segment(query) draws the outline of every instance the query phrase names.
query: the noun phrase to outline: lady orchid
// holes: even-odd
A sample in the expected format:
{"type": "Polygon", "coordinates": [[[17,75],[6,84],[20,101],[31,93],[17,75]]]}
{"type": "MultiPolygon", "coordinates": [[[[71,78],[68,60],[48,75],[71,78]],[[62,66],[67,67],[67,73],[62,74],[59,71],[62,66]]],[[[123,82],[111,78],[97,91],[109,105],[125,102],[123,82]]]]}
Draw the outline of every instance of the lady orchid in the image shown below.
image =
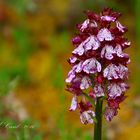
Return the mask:
{"type": "MultiPolygon", "coordinates": [[[[75,111],[73,110],[79,109],[80,115],[80,119],[83,124],[91,124],[95,122],[97,126],[102,116],[102,104],[104,100],[106,104],[105,107],[104,116],[107,121],[111,121],[118,113],[119,105],[126,97],[124,92],[128,89],[128,85],[124,82],[128,79],[128,71],[127,64],[130,62],[129,55],[123,52],[127,48],[130,46],[130,42],[123,36],[127,30],[118,20],[121,14],[113,11],[112,9],[106,8],[99,15],[89,11],[86,12],[87,19],[81,24],[76,25],[79,32],[72,40],[72,42],[75,48],[72,52],[72,57],[68,60],[72,68],[68,74],[68,78],[66,79],[67,85],[67,90],[73,94],[72,103],[71,101],[70,111],[75,111]]],[[[95,125],[95,130],[102,129],[95,125]]]]}

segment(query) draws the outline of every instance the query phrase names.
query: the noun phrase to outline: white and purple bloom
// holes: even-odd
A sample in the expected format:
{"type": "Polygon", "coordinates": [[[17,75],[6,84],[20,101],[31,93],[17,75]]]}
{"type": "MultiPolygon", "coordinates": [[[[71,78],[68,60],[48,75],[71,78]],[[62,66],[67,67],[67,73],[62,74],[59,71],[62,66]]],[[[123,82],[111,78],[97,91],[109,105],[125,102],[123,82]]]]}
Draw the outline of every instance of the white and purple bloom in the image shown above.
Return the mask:
{"type": "Polygon", "coordinates": [[[81,80],[80,89],[83,89],[81,90],[86,89],[88,88],[92,85],[91,80],[88,76],[84,76],[81,80]]]}
{"type": "Polygon", "coordinates": [[[114,37],[113,36],[109,30],[110,29],[104,28],[103,28],[98,32],[97,37],[99,40],[101,42],[105,40],[106,41],[110,41],[114,39],[114,37]]]}
{"type": "Polygon", "coordinates": [[[86,39],[84,45],[85,51],[89,50],[93,49],[91,50],[96,50],[100,47],[100,43],[98,39],[96,39],[98,38],[93,35],[92,35],[86,39]]]}
{"type": "Polygon", "coordinates": [[[89,73],[93,74],[97,72],[100,72],[101,70],[101,65],[95,58],[92,58],[85,60],[82,65],[83,71],[87,73],[87,74],[91,74],[89,73]]]}
{"type": "Polygon", "coordinates": [[[76,110],[76,109],[78,105],[77,97],[75,95],[72,99],[71,106],[69,110],[72,111],[76,110]]]}
{"type": "Polygon", "coordinates": [[[80,29],[82,32],[87,28],[90,23],[90,20],[88,19],[84,21],[81,26],[80,29]]]}
{"type": "Polygon", "coordinates": [[[123,26],[121,24],[119,21],[116,21],[116,26],[120,32],[124,33],[126,30],[127,29],[123,26]]]}
{"type": "Polygon", "coordinates": [[[113,59],[114,50],[113,46],[109,45],[105,45],[105,48],[104,46],[101,52],[101,58],[105,58],[109,60],[113,59]]]}
{"type": "Polygon", "coordinates": [[[100,47],[100,43],[98,39],[96,39],[98,38],[93,35],[90,36],[84,41],[75,49],[74,50],[72,53],[76,55],[77,55],[81,56],[89,50],[96,50],[100,47]]]}
{"type": "Polygon", "coordinates": [[[118,110],[108,107],[107,106],[104,114],[105,118],[107,121],[111,121],[112,120],[114,116],[116,116],[118,112],[116,111],[118,110]]]}
{"type": "Polygon", "coordinates": [[[84,124],[93,124],[94,120],[93,121],[93,117],[95,117],[95,113],[91,110],[87,110],[89,111],[85,111],[81,113],[80,118],[81,122],[84,124]]]}
{"type": "Polygon", "coordinates": [[[85,50],[84,49],[84,42],[83,42],[75,49],[73,49],[75,50],[71,53],[76,54],[80,56],[83,55],[85,50]]]}
{"type": "Polygon", "coordinates": [[[115,57],[113,56],[117,56],[119,58],[125,58],[129,57],[128,54],[124,53],[123,53],[121,45],[117,44],[116,45],[114,48],[112,45],[105,45],[102,50],[101,53],[101,58],[106,58],[107,60],[111,60],[115,57]]]}
{"type": "Polygon", "coordinates": [[[104,92],[104,90],[101,84],[96,84],[94,87],[95,96],[97,97],[101,97],[105,95],[104,92]]]}
{"type": "Polygon", "coordinates": [[[117,83],[113,82],[115,83],[110,83],[108,87],[108,94],[109,98],[115,98],[122,95],[128,88],[128,85],[125,83],[117,83]]]}
{"type": "Polygon", "coordinates": [[[125,66],[121,64],[118,65],[120,66],[118,66],[114,64],[112,64],[108,65],[104,70],[103,73],[104,77],[108,79],[108,80],[119,79],[125,79],[127,77],[128,73],[128,68],[125,66]]]}
{"type": "Polygon", "coordinates": [[[100,14],[96,14],[90,11],[86,11],[87,18],[82,24],[78,24],[77,29],[78,27],[79,34],[71,40],[75,48],[72,52],[72,57],[69,58],[69,62],[72,68],[68,74],[68,78],[66,80],[67,86],[67,90],[73,94],[71,105],[69,110],[72,111],[79,109],[80,113],[80,119],[83,124],[90,124],[94,123],[95,114],[93,109],[96,104],[97,99],[100,98],[107,101],[106,108],[104,114],[106,121],[112,121],[113,117],[117,115],[120,103],[126,98],[125,93],[129,86],[124,82],[128,77],[128,70],[127,65],[130,61],[128,54],[124,53],[124,49],[128,48],[131,44],[124,36],[124,34],[127,30],[118,20],[120,13],[115,12],[114,13],[112,9],[106,8],[100,14]],[[85,93],[88,98],[85,98],[85,93]],[[90,102],[93,100],[93,103],[90,102]],[[91,100],[87,99],[91,98],[91,100]]]}
{"type": "Polygon", "coordinates": [[[117,19],[114,17],[112,17],[107,15],[105,16],[101,16],[101,20],[104,21],[113,22],[117,19]]]}

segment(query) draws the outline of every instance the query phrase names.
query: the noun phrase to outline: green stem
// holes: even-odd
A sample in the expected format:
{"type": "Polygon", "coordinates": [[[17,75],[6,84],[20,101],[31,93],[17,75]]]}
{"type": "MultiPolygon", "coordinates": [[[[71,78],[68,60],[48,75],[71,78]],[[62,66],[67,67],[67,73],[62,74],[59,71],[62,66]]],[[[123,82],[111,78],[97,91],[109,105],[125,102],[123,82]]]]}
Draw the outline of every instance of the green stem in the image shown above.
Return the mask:
{"type": "Polygon", "coordinates": [[[97,122],[94,124],[94,140],[101,140],[102,138],[102,109],[103,99],[99,97],[98,96],[96,105],[95,109],[95,113],[97,122]]]}

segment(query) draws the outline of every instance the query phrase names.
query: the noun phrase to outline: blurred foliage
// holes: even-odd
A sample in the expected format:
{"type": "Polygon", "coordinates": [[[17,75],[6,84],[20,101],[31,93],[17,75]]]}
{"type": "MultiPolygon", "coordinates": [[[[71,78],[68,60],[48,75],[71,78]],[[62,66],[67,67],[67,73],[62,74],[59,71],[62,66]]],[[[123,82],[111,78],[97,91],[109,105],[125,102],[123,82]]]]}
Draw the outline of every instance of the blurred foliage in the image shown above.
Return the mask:
{"type": "Polygon", "coordinates": [[[128,27],[129,31],[126,36],[132,41],[132,47],[128,51],[131,56],[132,62],[129,67],[131,72],[129,81],[131,88],[128,92],[128,98],[122,105],[118,116],[110,123],[104,122],[103,133],[104,140],[120,140],[124,139],[131,140],[139,140],[140,120],[140,91],[139,87],[140,79],[140,64],[139,66],[140,58],[139,38],[140,32],[140,0],[66,0],[0,0],[0,53],[1,51],[0,60],[1,60],[0,67],[0,114],[1,118],[0,123],[4,122],[12,124],[12,126],[22,124],[21,128],[10,129],[0,126],[0,140],[30,140],[28,139],[38,140],[88,140],[92,139],[93,130],[93,126],[88,125],[84,127],[80,122],[78,112],[70,113],[68,110],[71,100],[71,95],[65,91],[65,85],[64,80],[70,68],[67,63],[67,59],[70,55],[72,49],[71,38],[76,34],[75,25],[85,19],[83,12],[88,9],[99,12],[103,7],[111,7],[115,10],[124,13],[120,21],[128,27]],[[24,124],[37,126],[32,129],[23,127],[24,124]]]}

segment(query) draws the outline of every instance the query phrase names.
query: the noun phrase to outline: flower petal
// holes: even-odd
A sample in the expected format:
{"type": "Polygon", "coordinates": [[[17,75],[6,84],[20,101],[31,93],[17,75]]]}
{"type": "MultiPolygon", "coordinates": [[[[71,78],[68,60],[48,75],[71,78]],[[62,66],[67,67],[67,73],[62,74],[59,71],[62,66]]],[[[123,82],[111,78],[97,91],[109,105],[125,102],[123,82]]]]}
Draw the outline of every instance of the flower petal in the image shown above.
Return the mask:
{"type": "Polygon", "coordinates": [[[123,57],[124,56],[122,51],[122,47],[118,44],[117,44],[114,50],[114,51],[117,55],[119,57],[123,57]]]}
{"type": "Polygon", "coordinates": [[[85,40],[84,47],[86,51],[88,50],[92,50],[90,49],[95,50],[96,50],[100,47],[100,43],[98,39],[93,35],[89,37],[85,40]]]}
{"type": "Polygon", "coordinates": [[[125,32],[126,28],[123,26],[122,26],[120,22],[116,21],[116,26],[119,30],[120,31],[123,33],[125,32]]]}
{"type": "Polygon", "coordinates": [[[82,67],[83,61],[81,61],[77,64],[77,68],[76,66],[75,72],[80,73],[82,71],[82,67]]]}
{"type": "Polygon", "coordinates": [[[105,68],[103,72],[103,76],[109,80],[116,79],[118,79],[119,78],[118,71],[119,70],[117,66],[115,64],[111,64],[109,65],[105,68]]]}
{"type": "Polygon", "coordinates": [[[94,87],[94,90],[96,97],[100,97],[104,96],[104,91],[101,85],[100,84],[96,84],[94,87]]]}
{"type": "Polygon", "coordinates": [[[77,97],[75,95],[72,99],[71,106],[69,110],[72,111],[76,110],[76,109],[78,105],[77,97]]]}
{"type": "Polygon", "coordinates": [[[119,85],[115,83],[111,83],[108,87],[108,93],[109,97],[114,98],[121,95],[122,94],[122,90],[120,86],[119,85]]]}
{"type": "Polygon", "coordinates": [[[84,54],[83,42],[75,49],[74,50],[72,53],[74,54],[78,54],[80,56],[84,54]]]}
{"type": "Polygon", "coordinates": [[[89,88],[92,84],[90,78],[88,76],[84,76],[81,81],[80,88],[81,89],[85,89],[89,88]]]}
{"type": "Polygon", "coordinates": [[[73,66],[72,70],[69,71],[68,76],[68,77],[65,81],[65,82],[70,83],[73,79],[75,76],[75,71],[77,67],[77,65],[73,66]]]}
{"type": "Polygon", "coordinates": [[[113,55],[114,51],[112,46],[110,45],[104,45],[106,46],[102,49],[101,54],[102,59],[104,57],[109,60],[113,59],[113,55]]]}
{"type": "Polygon", "coordinates": [[[126,91],[128,89],[128,85],[126,83],[120,82],[122,83],[113,83],[109,84],[108,89],[108,94],[110,98],[115,98],[122,95],[122,93],[126,91]]]}
{"type": "Polygon", "coordinates": [[[121,64],[120,63],[118,67],[119,69],[118,68],[119,77],[122,79],[129,77],[128,76],[128,68],[121,64]]]}
{"type": "Polygon", "coordinates": [[[106,41],[110,41],[114,39],[114,38],[111,33],[107,28],[103,28],[98,32],[97,37],[99,40],[100,42],[101,40],[101,42],[105,40],[106,41]]]}
{"type": "Polygon", "coordinates": [[[93,111],[89,110],[87,111],[85,111],[81,113],[80,118],[81,122],[84,124],[89,124],[87,123],[92,124],[94,123],[94,122],[92,118],[93,117],[95,117],[95,113],[93,111]]]}
{"type": "Polygon", "coordinates": [[[104,21],[113,22],[117,19],[115,18],[107,15],[105,16],[101,16],[101,20],[104,21]]]}
{"type": "Polygon", "coordinates": [[[70,70],[68,74],[68,77],[65,81],[68,83],[70,83],[75,76],[75,72],[72,70],[70,70]]]}
{"type": "Polygon", "coordinates": [[[75,56],[72,57],[68,60],[70,60],[70,63],[75,63],[77,59],[77,57],[73,57],[75,56]]]}
{"type": "Polygon", "coordinates": [[[108,107],[106,107],[104,115],[106,120],[109,121],[111,121],[112,120],[114,116],[116,116],[118,112],[116,111],[118,110],[108,107]]]}
{"type": "Polygon", "coordinates": [[[88,18],[87,20],[84,21],[81,26],[80,31],[82,31],[83,32],[88,26],[90,22],[88,18]]]}
{"type": "Polygon", "coordinates": [[[92,20],[90,24],[90,27],[92,27],[96,28],[98,26],[96,22],[93,20],[92,20]]]}
{"type": "Polygon", "coordinates": [[[88,59],[84,61],[82,67],[83,65],[83,71],[89,74],[90,73],[94,73],[102,71],[101,70],[101,65],[95,58],[91,58],[89,59],[88,59]]]}

